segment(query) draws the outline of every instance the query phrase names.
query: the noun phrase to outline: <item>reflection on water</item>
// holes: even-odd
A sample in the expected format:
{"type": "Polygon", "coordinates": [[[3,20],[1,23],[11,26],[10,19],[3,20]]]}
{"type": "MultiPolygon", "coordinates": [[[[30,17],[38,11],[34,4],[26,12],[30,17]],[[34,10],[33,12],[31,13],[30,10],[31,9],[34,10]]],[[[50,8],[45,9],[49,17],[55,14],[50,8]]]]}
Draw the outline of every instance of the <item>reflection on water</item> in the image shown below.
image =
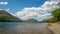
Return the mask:
{"type": "Polygon", "coordinates": [[[11,23],[6,22],[8,23],[1,22],[3,23],[0,23],[0,34],[51,34],[50,29],[49,31],[47,23],[15,23],[17,22],[11,23]]]}

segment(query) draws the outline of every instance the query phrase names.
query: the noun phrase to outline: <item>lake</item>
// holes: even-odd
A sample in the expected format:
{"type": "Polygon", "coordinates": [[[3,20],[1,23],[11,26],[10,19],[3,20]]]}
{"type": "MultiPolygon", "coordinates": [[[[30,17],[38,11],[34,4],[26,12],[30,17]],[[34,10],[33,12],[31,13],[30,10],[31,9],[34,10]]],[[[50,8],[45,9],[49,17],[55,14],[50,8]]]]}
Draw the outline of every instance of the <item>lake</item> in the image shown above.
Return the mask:
{"type": "Polygon", "coordinates": [[[48,28],[48,24],[46,23],[30,23],[18,22],[0,22],[0,34],[51,34],[51,32],[48,28]]]}

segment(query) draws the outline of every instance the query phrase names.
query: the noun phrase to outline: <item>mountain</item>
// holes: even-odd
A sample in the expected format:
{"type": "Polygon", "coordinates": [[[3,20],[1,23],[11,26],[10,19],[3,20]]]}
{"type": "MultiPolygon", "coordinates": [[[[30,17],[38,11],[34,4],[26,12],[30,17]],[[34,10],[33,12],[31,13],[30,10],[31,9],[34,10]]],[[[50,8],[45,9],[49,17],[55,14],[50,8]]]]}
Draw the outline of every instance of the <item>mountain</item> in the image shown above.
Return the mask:
{"type": "Polygon", "coordinates": [[[29,20],[24,20],[24,22],[28,22],[37,23],[38,21],[34,19],[27,19],[29,20]]]}
{"type": "Polygon", "coordinates": [[[26,22],[30,23],[28,22],[33,23],[40,23],[40,22],[34,19],[22,20],[20,19],[15,16],[11,15],[11,14],[4,10],[0,10],[0,22],[26,22]]]}
{"type": "Polygon", "coordinates": [[[22,20],[12,15],[6,11],[4,10],[0,10],[0,22],[24,22],[22,20]]]}

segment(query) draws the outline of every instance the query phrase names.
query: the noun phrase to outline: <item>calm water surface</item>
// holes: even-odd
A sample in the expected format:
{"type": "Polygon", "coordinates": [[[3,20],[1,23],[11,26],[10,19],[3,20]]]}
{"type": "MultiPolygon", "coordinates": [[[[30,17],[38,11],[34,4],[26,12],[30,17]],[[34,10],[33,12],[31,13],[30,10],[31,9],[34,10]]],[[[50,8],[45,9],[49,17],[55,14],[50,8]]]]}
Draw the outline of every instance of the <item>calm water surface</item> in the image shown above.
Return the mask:
{"type": "Polygon", "coordinates": [[[30,23],[18,22],[0,22],[0,34],[51,34],[50,30],[48,28],[48,24],[46,23],[30,23]]]}

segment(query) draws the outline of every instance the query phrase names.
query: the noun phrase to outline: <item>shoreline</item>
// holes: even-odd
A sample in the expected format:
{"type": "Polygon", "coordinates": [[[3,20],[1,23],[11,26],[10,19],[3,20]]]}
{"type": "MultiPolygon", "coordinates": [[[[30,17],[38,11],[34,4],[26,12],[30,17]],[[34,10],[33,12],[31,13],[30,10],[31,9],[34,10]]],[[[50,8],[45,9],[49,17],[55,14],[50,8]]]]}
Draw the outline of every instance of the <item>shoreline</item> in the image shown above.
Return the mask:
{"type": "MultiPolygon", "coordinates": [[[[48,25],[48,29],[49,29],[55,34],[60,34],[60,24],[56,23],[50,23],[51,26],[48,25]]],[[[48,22],[48,24],[49,24],[49,23],[48,22]]]]}

